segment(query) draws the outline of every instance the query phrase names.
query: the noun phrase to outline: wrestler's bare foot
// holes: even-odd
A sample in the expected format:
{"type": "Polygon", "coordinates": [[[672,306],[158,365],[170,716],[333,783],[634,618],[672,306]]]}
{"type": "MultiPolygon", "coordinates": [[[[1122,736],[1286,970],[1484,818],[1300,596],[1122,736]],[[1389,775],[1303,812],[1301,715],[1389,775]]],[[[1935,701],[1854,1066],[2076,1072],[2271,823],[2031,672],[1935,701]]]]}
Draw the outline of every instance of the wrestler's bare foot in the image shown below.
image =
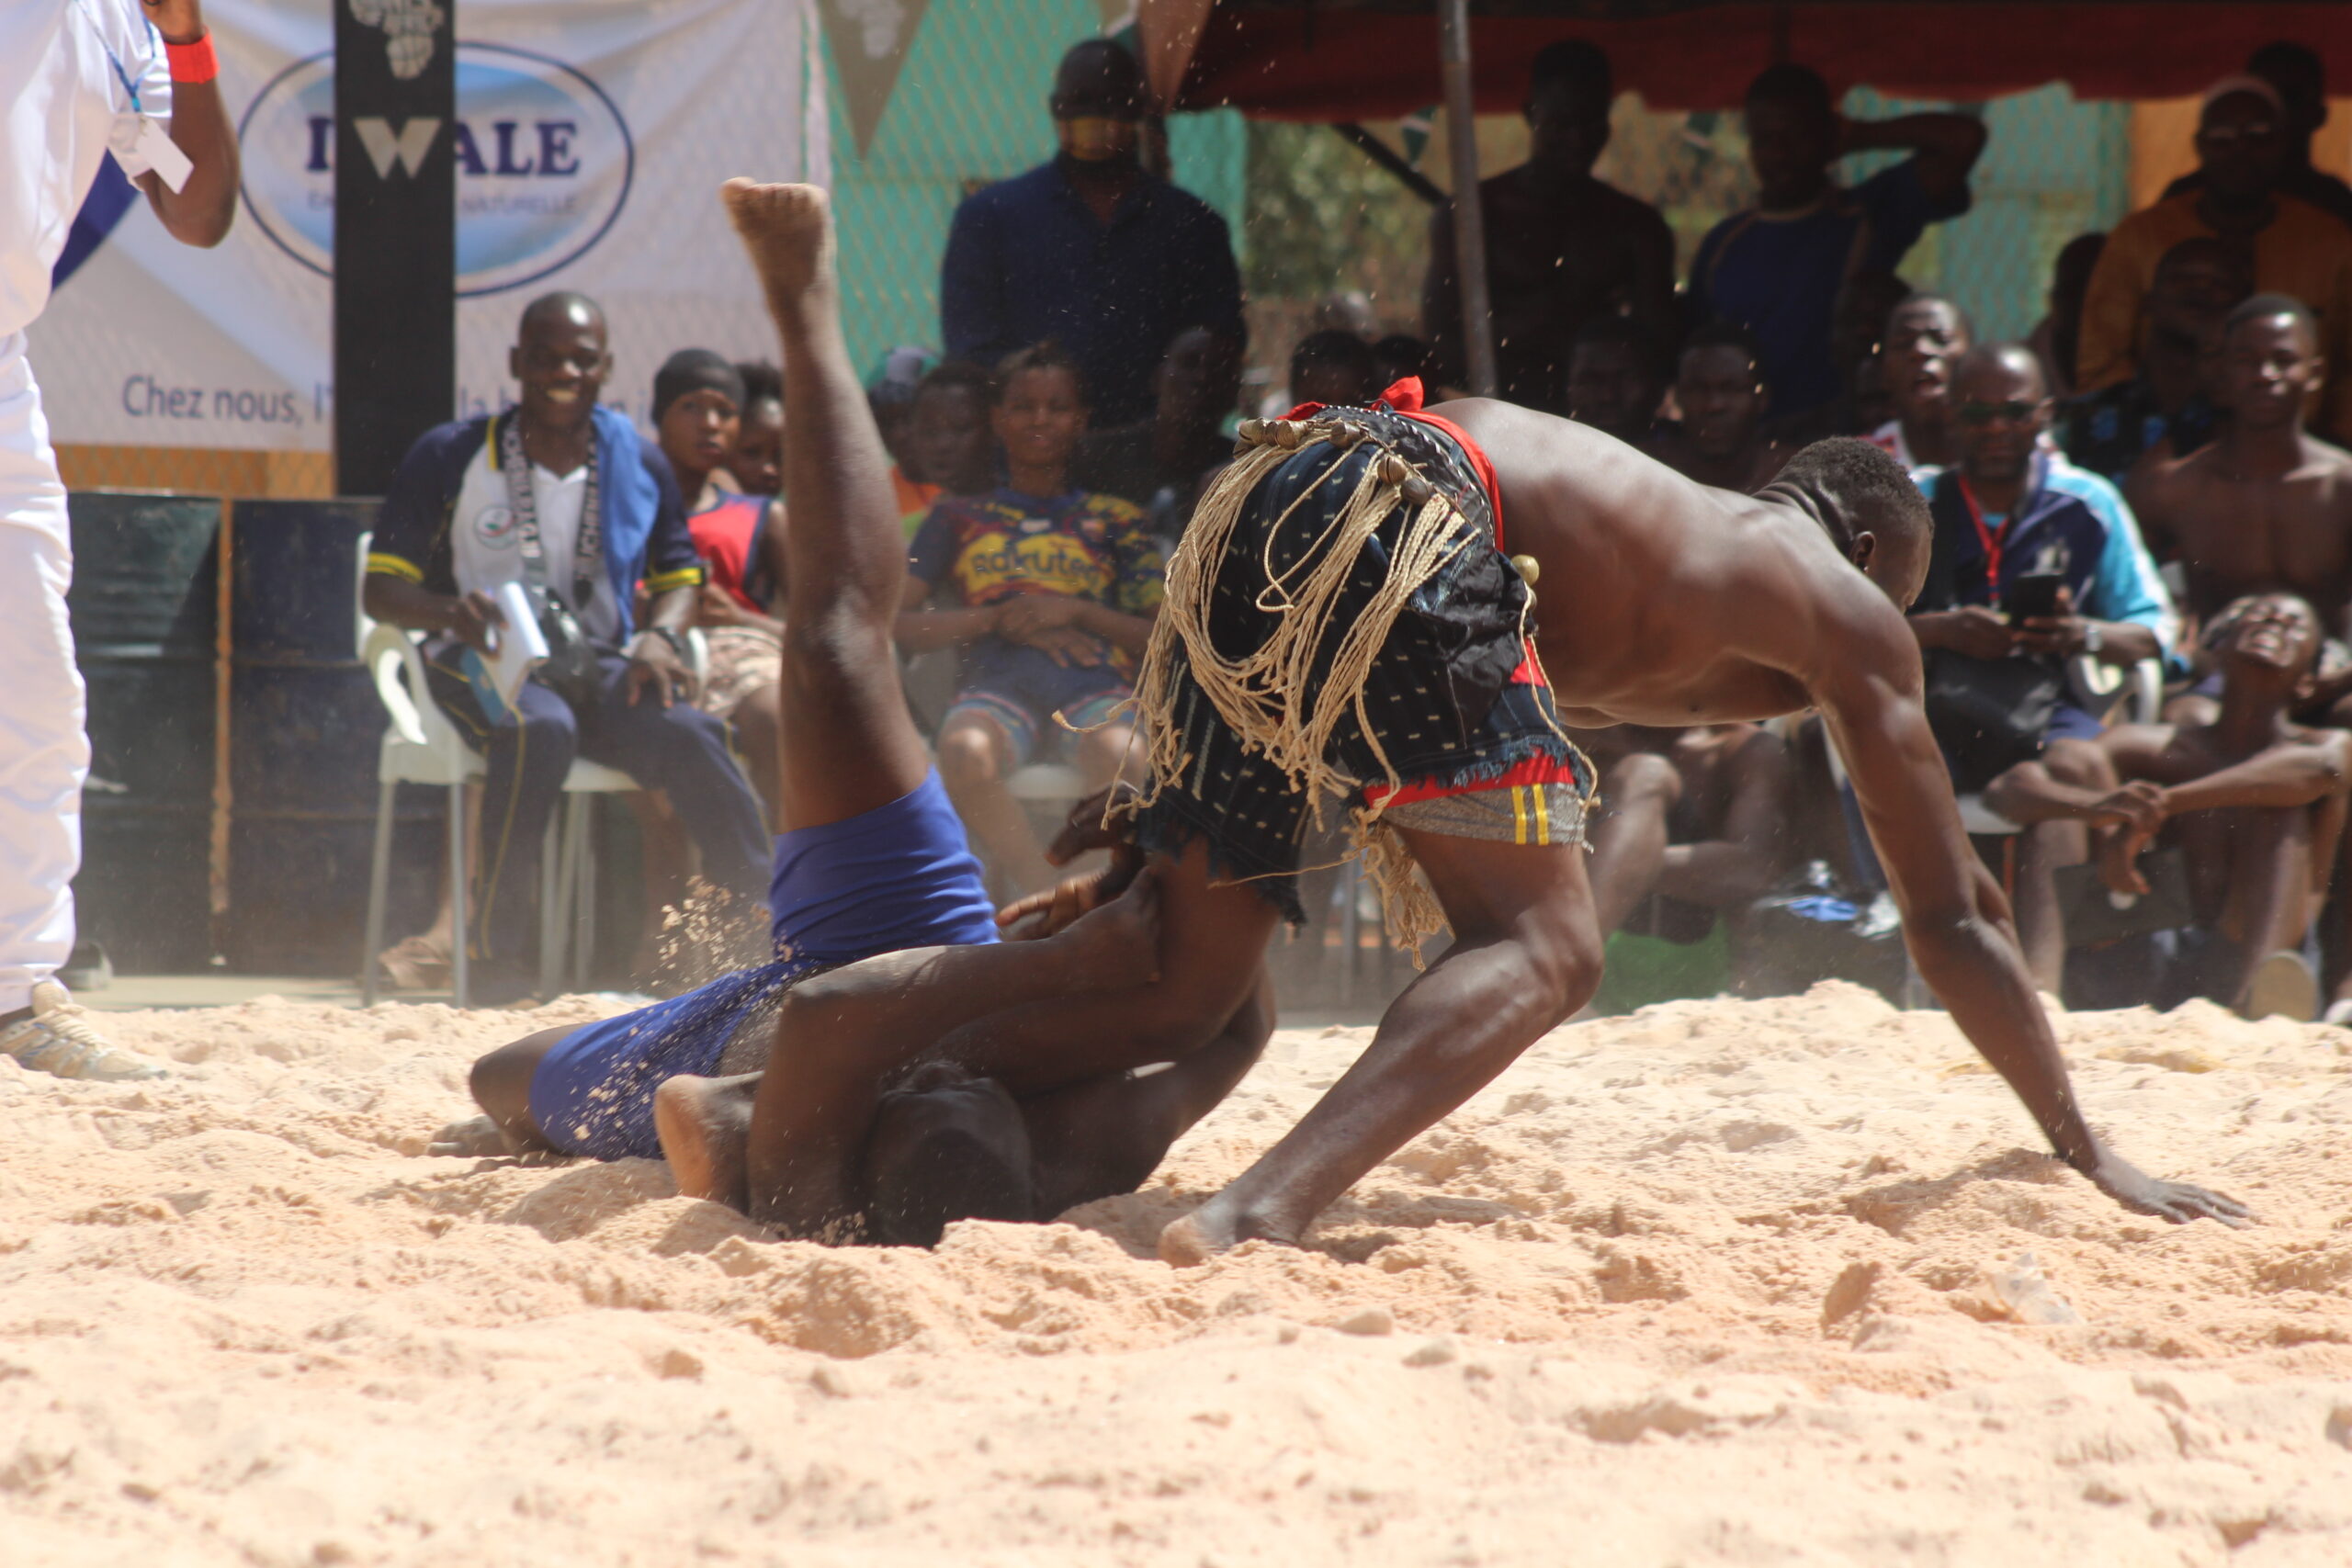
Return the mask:
{"type": "Polygon", "coordinates": [[[797,314],[812,304],[822,305],[835,287],[834,246],[828,196],[821,187],[805,185],[763,185],[738,175],[720,187],[722,200],[775,310],[797,314]]]}
{"type": "Polygon", "coordinates": [[[1263,1239],[1287,1246],[1298,1245],[1295,1236],[1278,1234],[1269,1225],[1251,1217],[1224,1193],[1164,1227],[1158,1240],[1158,1253],[1163,1262],[1181,1268],[1198,1266],[1248,1240],[1263,1239]]]}
{"type": "Polygon", "coordinates": [[[746,1151],[758,1076],[719,1079],[683,1074],[665,1080],[655,1090],[653,1112],[661,1145],[681,1194],[724,1203],[740,1211],[747,1211],[746,1151]]]}

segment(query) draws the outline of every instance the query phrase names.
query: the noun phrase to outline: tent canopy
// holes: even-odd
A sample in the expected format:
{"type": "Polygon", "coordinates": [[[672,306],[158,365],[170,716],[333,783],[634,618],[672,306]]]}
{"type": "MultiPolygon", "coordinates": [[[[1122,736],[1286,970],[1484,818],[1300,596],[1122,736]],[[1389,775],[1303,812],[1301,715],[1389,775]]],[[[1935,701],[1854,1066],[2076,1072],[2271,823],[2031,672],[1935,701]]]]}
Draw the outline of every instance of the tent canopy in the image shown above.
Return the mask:
{"type": "MultiPolygon", "coordinates": [[[[1736,107],[1748,80],[1774,60],[1796,60],[1820,70],[1837,91],[1864,83],[1898,96],[1966,101],[2064,82],[2081,98],[2144,98],[2191,95],[2239,65],[2260,43],[2290,38],[2319,51],[2333,84],[2352,83],[2352,18],[2342,3],[2266,3],[2260,0],[1471,0],[1476,102],[1479,112],[1512,112],[1522,105],[1533,54],[1555,39],[1588,38],[1609,51],[1620,89],[1637,90],[1651,107],[1689,109],[1736,107]]],[[[1155,90],[1176,109],[1235,106],[1254,118],[1331,122],[1397,117],[1439,102],[1441,95],[1434,0],[1141,0],[1140,30],[1155,90]]]]}

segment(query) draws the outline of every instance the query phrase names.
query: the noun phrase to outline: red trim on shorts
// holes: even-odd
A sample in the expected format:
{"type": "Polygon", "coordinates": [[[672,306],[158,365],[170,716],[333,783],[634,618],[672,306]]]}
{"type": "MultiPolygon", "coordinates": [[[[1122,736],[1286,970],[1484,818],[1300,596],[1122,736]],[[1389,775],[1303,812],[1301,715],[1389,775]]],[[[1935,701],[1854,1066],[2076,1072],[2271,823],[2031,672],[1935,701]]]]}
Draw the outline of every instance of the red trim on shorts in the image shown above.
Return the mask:
{"type": "Polygon", "coordinates": [[[1431,781],[1408,783],[1393,790],[1384,786],[1367,786],[1364,793],[1368,805],[1390,807],[1522,787],[1558,784],[1570,785],[1581,793],[1584,785],[1572,760],[1556,760],[1544,754],[1529,758],[1494,777],[1450,785],[1431,781]]]}

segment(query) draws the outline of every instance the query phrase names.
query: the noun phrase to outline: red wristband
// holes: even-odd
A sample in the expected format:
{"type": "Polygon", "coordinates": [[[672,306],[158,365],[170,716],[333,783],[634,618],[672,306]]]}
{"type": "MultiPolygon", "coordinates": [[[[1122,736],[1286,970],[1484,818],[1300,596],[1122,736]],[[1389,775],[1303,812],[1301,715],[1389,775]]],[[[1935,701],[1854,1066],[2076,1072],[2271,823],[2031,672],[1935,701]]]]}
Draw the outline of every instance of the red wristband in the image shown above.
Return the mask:
{"type": "Polygon", "coordinates": [[[213,81],[218,75],[218,61],[209,30],[197,40],[187,44],[165,42],[170,78],[175,85],[198,85],[213,81]]]}

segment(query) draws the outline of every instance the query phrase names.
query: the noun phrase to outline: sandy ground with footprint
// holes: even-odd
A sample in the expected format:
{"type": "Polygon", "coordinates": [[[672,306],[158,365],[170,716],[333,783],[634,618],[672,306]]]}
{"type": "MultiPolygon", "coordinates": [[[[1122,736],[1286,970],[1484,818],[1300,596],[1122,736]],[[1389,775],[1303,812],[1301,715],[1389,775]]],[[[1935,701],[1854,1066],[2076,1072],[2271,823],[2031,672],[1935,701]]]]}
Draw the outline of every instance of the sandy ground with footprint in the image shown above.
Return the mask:
{"type": "Polygon", "coordinates": [[[1283,1032],[1261,1067],[1144,1190],[1042,1226],[961,1225],[934,1254],[776,1245],[718,1207],[677,1198],[659,1164],[552,1168],[419,1156],[479,1050],[611,1004],[574,998],[526,1017],[391,1005],[361,1013],[286,1003],[109,1018],[120,1037],[187,1065],[165,1086],[69,1086],[0,1066],[0,1558],[11,1564],[1546,1564],[2324,1565],[2352,1563],[2352,1032],[2189,1010],[2062,1020],[2090,1113],[2149,1168],[2233,1191],[2265,1219],[2249,1232],[2133,1218],[2037,1153],[2026,1117],[1939,1014],[1904,1014],[1835,985],[1781,1002],[1678,1004],[1556,1032],[1471,1105],[1372,1175],[1299,1252],[1258,1247],[1182,1273],[1148,1258],[1156,1227],[1268,1143],[1362,1045],[1366,1031],[1283,1032]],[[2016,1322],[2017,1259],[2030,1250],[2074,1323],[2016,1322]]]}

